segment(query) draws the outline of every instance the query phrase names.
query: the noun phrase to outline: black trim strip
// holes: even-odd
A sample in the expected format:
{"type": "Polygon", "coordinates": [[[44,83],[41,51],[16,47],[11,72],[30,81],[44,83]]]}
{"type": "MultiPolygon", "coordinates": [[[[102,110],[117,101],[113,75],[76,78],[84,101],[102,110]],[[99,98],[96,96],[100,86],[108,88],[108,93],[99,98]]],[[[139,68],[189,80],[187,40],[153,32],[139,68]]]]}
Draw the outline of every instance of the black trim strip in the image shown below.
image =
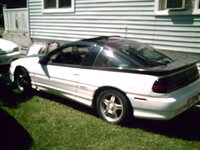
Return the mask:
{"type": "Polygon", "coordinates": [[[188,65],[187,65],[177,68],[176,68],[172,70],[166,70],[162,68],[160,69],[154,70],[152,68],[147,69],[137,69],[123,68],[107,67],[102,67],[90,66],[74,65],[66,64],[52,63],[48,63],[48,65],[53,65],[57,66],[70,67],[74,68],[87,69],[103,71],[111,71],[116,72],[131,73],[142,74],[151,75],[160,76],[169,75],[177,72],[183,69],[185,69],[192,66],[196,64],[196,62],[188,65]],[[149,70],[151,69],[153,70],[149,70]]]}

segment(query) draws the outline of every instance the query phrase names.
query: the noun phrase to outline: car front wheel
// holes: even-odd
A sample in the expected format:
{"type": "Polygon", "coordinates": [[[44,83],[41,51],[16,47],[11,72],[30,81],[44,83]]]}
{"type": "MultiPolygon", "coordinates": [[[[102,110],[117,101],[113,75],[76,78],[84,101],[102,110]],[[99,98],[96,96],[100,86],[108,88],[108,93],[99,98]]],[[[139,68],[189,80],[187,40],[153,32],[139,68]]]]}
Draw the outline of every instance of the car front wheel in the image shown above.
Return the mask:
{"type": "Polygon", "coordinates": [[[102,92],[101,92],[97,99],[96,107],[97,107],[98,114],[99,114],[101,118],[110,123],[115,124],[120,124],[125,121],[126,118],[127,120],[127,117],[132,117],[131,114],[131,106],[128,100],[124,94],[115,90],[106,90],[102,92]]]}
{"type": "Polygon", "coordinates": [[[27,69],[22,68],[18,68],[16,71],[15,78],[15,82],[18,90],[23,93],[30,91],[31,87],[31,80],[29,75],[27,71],[25,70],[27,69]]]}

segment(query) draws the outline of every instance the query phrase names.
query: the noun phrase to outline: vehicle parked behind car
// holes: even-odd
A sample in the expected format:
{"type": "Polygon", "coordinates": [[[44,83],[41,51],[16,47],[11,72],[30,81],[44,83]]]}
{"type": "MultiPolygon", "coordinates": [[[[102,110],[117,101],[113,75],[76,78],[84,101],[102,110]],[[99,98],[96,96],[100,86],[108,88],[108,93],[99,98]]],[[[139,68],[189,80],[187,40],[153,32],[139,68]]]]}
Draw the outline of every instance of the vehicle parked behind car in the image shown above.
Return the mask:
{"type": "Polygon", "coordinates": [[[9,65],[12,61],[17,59],[21,57],[21,56],[18,46],[14,43],[10,41],[4,39],[0,39],[0,66],[5,65],[9,65]]]}

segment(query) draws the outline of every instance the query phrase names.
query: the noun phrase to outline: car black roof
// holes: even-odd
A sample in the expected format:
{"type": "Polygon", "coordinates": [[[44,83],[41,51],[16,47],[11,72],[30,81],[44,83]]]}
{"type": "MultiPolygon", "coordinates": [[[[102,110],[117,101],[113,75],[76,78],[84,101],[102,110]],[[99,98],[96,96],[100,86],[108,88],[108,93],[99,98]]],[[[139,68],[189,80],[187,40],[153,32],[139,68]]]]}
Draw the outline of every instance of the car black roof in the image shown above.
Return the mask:
{"type": "Polygon", "coordinates": [[[102,42],[106,40],[118,39],[122,39],[121,38],[120,36],[100,36],[98,37],[86,39],[79,40],[82,41],[95,42],[102,42]]]}
{"type": "Polygon", "coordinates": [[[124,39],[122,37],[118,36],[100,36],[98,37],[87,39],[80,40],[83,42],[89,42],[101,44],[106,45],[110,45],[110,46],[118,44],[121,44],[124,39]]]}
{"type": "Polygon", "coordinates": [[[140,47],[142,46],[140,45],[146,46],[144,45],[148,45],[147,44],[132,40],[130,40],[126,38],[124,38],[120,36],[100,36],[98,37],[87,39],[80,40],[80,42],[84,42],[85,44],[85,42],[89,44],[89,43],[92,44],[96,44],[105,45],[115,48],[116,50],[120,50],[123,46],[124,47],[125,44],[134,45],[135,48],[140,47]]]}

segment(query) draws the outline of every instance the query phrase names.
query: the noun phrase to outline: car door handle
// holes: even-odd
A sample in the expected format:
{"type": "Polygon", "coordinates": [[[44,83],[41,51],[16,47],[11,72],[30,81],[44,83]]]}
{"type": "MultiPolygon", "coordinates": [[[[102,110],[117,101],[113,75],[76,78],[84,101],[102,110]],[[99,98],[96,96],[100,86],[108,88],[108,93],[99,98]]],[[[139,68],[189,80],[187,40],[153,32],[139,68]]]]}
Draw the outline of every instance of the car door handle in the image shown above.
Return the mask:
{"type": "Polygon", "coordinates": [[[72,74],[75,76],[79,76],[79,74],[72,74]]]}

